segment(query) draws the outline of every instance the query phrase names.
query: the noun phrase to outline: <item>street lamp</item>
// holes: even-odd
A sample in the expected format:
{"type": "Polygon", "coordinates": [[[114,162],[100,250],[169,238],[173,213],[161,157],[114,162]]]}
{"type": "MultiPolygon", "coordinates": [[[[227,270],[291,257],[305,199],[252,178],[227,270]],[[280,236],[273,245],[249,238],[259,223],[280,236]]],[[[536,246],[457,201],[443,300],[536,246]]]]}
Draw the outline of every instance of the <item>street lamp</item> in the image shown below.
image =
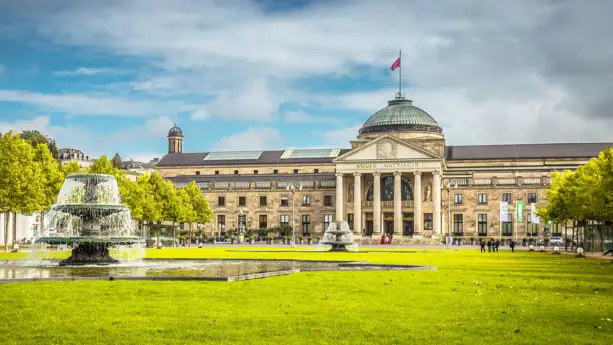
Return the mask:
{"type": "MultiPolygon", "coordinates": [[[[451,183],[449,182],[447,182],[446,187],[448,194],[448,236],[451,236],[451,211],[451,206],[450,208],[451,202],[451,183]]],[[[457,181],[454,185],[454,188],[456,189],[458,188],[457,181]]]]}
{"type": "Polygon", "coordinates": [[[292,246],[295,247],[295,235],[294,231],[295,227],[294,204],[295,204],[294,200],[294,196],[296,189],[302,191],[302,183],[300,182],[289,182],[287,186],[287,190],[292,192],[292,197],[292,246]]]}

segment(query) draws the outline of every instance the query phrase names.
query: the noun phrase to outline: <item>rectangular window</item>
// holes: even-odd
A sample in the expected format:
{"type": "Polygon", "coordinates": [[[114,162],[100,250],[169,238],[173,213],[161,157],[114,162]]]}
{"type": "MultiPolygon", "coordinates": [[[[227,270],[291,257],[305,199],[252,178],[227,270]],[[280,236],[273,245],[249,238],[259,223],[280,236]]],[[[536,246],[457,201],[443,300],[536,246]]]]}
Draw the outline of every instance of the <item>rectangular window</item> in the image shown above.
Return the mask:
{"type": "Polygon", "coordinates": [[[281,216],[280,214],[280,227],[289,226],[289,215],[282,214],[281,216]]]}
{"type": "Polygon", "coordinates": [[[259,215],[259,228],[262,229],[266,229],[267,227],[267,215],[259,215]]]}
{"type": "Polygon", "coordinates": [[[324,195],[324,206],[332,206],[332,195],[324,195]]]}
{"type": "Polygon", "coordinates": [[[512,218],[513,220],[513,215],[512,213],[508,213],[507,219],[510,220],[506,222],[502,222],[502,236],[512,236],[513,230],[513,223],[512,218]]]}
{"type": "Polygon", "coordinates": [[[425,213],[423,214],[424,218],[424,230],[433,230],[433,214],[431,213],[425,213]]]}
{"type": "Polygon", "coordinates": [[[219,175],[219,171],[217,170],[215,170],[214,174],[217,175],[219,175]]]}
{"type": "Polygon", "coordinates": [[[325,232],[330,224],[333,220],[333,215],[331,214],[325,214],[324,217],[324,232],[325,232]]]}
{"type": "Polygon", "coordinates": [[[485,193],[479,193],[478,196],[478,204],[486,204],[488,203],[487,194],[485,193]]]}
{"type": "Polygon", "coordinates": [[[539,224],[535,224],[531,223],[531,213],[527,213],[526,215],[527,225],[526,230],[527,236],[534,237],[538,236],[539,224]]]}
{"type": "Polygon", "coordinates": [[[246,206],[246,197],[244,196],[239,196],[239,206],[246,206]]]}
{"type": "Polygon", "coordinates": [[[234,175],[238,175],[239,173],[239,171],[238,170],[234,170],[234,175]]]}
{"type": "Polygon", "coordinates": [[[274,169],[273,172],[273,174],[278,174],[278,169],[274,169]]]}
{"type": "Polygon", "coordinates": [[[199,176],[200,175],[200,171],[196,171],[196,175],[199,176]]]}
{"type": "Polygon", "coordinates": [[[319,169],[314,169],[314,173],[316,174],[319,173],[319,169]]]}
{"type": "Polygon", "coordinates": [[[289,201],[287,196],[282,196],[280,202],[281,200],[281,206],[289,206],[289,201]]]}
{"type": "Polygon", "coordinates": [[[309,195],[303,195],[302,198],[302,205],[305,206],[310,206],[311,204],[311,196],[309,195]]]}
{"type": "Polygon", "coordinates": [[[487,236],[487,225],[488,227],[487,221],[488,215],[486,214],[478,214],[478,236],[487,236]]]}
{"type": "Polygon", "coordinates": [[[225,196],[218,196],[218,206],[225,206],[225,196]]]}
{"type": "Polygon", "coordinates": [[[222,234],[220,235],[223,236],[225,235],[225,215],[218,215],[217,219],[218,218],[217,222],[218,222],[217,227],[218,231],[222,234]]]}
{"type": "Polygon", "coordinates": [[[260,206],[266,206],[267,204],[267,197],[265,196],[260,196],[260,206]]]}
{"type": "Polygon", "coordinates": [[[457,236],[462,236],[463,234],[463,214],[454,214],[453,217],[453,234],[457,236]]]}
{"type": "Polygon", "coordinates": [[[294,174],[298,174],[298,169],[295,169],[293,170],[294,174]]]}
{"type": "Polygon", "coordinates": [[[303,215],[302,216],[302,223],[303,235],[308,236],[310,233],[310,226],[311,224],[310,219],[310,215],[306,214],[305,214],[303,215]]]}
{"type": "Polygon", "coordinates": [[[536,203],[537,203],[537,194],[535,193],[528,193],[528,196],[527,201],[529,204],[536,203]]]}
{"type": "Polygon", "coordinates": [[[454,194],[454,204],[462,204],[462,194],[461,194],[457,193],[459,194],[454,194]]]}
{"type": "Polygon", "coordinates": [[[502,201],[509,203],[512,203],[513,197],[512,199],[512,194],[510,193],[503,193],[502,196],[502,201]]]}
{"type": "Polygon", "coordinates": [[[563,225],[554,223],[549,225],[550,227],[550,232],[552,236],[562,236],[562,226],[563,225]]]}
{"type": "Polygon", "coordinates": [[[258,170],[254,170],[254,174],[258,174],[258,170]]]}

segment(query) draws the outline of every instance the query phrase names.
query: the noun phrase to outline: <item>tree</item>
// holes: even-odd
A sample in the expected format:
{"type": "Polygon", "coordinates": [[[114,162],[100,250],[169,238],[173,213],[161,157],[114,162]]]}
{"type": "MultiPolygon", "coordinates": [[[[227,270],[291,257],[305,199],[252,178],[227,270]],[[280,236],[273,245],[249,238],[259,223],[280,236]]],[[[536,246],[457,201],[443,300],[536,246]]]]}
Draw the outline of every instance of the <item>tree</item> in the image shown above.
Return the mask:
{"type": "Polygon", "coordinates": [[[89,167],[88,172],[91,173],[101,174],[105,174],[117,176],[121,173],[114,166],[112,162],[107,159],[109,158],[105,155],[102,155],[100,158],[95,160],[93,164],[89,167]]]}
{"type": "Polygon", "coordinates": [[[45,144],[48,148],[53,158],[57,160],[59,156],[58,149],[55,140],[52,139],[44,135],[37,130],[23,130],[20,135],[22,139],[29,141],[31,145],[35,148],[40,144],[45,144]]]}
{"type": "Polygon", "coordinates": [[[208,201],[202,194],[201,190],[196,185],[195,181],[191,181],[185,189],[185,191],[189,197],[190,201],[193,211],[193,218],[189,220],[189,231],[190,247],[191,245],[191,240],[192,222],[196,222],[198,224],[203,224],[209,222],[213,216],[211,208],[209,206],[208,201]]]}
{"type": "Polygon", "coordinates": [[[112,159],[112,165],[117,169],[123,169],[123,165],[121,157],[118,153],[115,153],[115,154],[112,159]]]}
{"type": "Polygon", "coordinates": [[[64,176],[64,178],[71,174],[82,173],[86,170],[85,169],[81,167],[77,161],[71,161],[61,166],[61,168],[60,169],[64,176]]]}
{"type": "Polygon", "coordinates": [[[40,207],[40,215],[41,219],[40,226],[41,230],[44,229],[44,211],[50,207],[55,201],[60,190],[65,177],[64,173],[61,170],[58,161],[54,159],[46,144],[40,143],[36,148],[34,154],[34,162],[40,165],[40,175],[42,186],[39,195],[40,199],[38,203],[40,207]]]}
{"type": "MultiPolygon", "coordinates": [[[[42,170],[40,164],[35,161],[35,157],[34,150],[28,141],[22,139],[16,132],[11,131],[0,137],[0,212],[5,212],[5,251],[8,251],[8,218],[10,212],[17,212],[25,214],[29,214],[41,209],[41,194],[44,187],[42,181],[42,170]]],[[[15,241],[14,235],[13,242],[15,241]]]]}

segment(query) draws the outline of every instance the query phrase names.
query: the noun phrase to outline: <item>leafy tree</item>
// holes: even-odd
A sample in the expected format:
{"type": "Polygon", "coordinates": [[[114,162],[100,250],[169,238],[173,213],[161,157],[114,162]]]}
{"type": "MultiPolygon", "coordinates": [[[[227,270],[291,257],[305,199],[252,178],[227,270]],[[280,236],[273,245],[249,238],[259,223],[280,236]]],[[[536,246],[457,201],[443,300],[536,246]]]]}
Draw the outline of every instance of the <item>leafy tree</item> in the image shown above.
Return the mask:
{"type": "Polygon", "coordinates": [[[41,220],[40,224],[41,230],[44,229],[44,211],[50,207],[55,201],[65,178],[64,174],[61,170],[58,161],[54,159],[46,144],[40,143],[36,148],[34,154],[34,163],[39,164],[40,168],[40,175],[42,186],[39,195],[40,199],[39,203],[40,207],[41,220]]]}
{"type": "MultiPolygon", "coordinates": [[[[5,212],[5,251],[8,251],[8,220],[9,212],[18,212],[24,214],[29,214],[41,209],[41,194],[44,187],[42,181],[42,170],[40,164],[35,161],[35,152],[29,142],[21,138],[16,132],[11,131],[0,137],[0,212],[5,212]]],[[[15,233],[12,240],[15,241],[15,233]]]]}
{"type": "Polygon", "coordinates": [[[116,152],[112,159],[112,165],[117,169],[123,169],[123,166],[121,156],[117,153],[116,152]]]}
{"type": "Polygon", "coordinates": [[[189,197],[190,203],[192,207],[193,211],[193,218],[189,220],[189,243],[191,246],[191,240],[192,222],[196,222],[197,225],[206,223],[210,221],[212,217],[212,211],[209,206],[208,201],[202,194],[201,190],[196,185],[195,181],[191,181],[184,190],[189,197]]]}
{"type": "Polygon", "coordinates": [[[61,172],[63,173],[64,177],[64,178],[71,174],[82,173],[86,170],[85,169],[81,167],[77,161],[71,161],[61,166],[61,172]]]}
{"type": "Polygon", "coordinates": [[[114,167],[113,162],[109,161],[107,155],[102,155],[100,158],[95,160],[93,164],[89,167],[88,172],[91,173],[102,174],[106,174],[116,176],[120,175],[120,171],[114,167]]]}
{"type": "Polygon", "coordinates": [[[53,158],[57,160],[59,156],[58,149],[55,140],[52,139],[44,135],[37,130],[25,130],[20,133],[21,138],[26,140],[30,142],[35,149],[39,144],[45,144],[48,148],[53,158]]]}

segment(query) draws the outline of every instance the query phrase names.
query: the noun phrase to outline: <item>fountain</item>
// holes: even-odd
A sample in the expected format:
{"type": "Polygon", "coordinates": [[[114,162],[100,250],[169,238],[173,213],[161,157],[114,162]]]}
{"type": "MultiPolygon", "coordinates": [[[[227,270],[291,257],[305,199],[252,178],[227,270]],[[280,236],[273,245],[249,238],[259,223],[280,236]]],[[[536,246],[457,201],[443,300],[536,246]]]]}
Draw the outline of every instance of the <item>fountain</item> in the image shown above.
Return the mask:
{"type": "Polygon", "coordinates": [[[353,233],[349,227],[348,223],[345,221],[334,221],[329,225],[324,234],[322,239],[321,244],[326,245],[331,245],[330,251],[348,252],[347,246],[355,246],[356,244],[353,240],[353,233]]]}
{"type": "Polygon", "coordinates": [[[59,262],[60,266],[119,263],[109,255],[109,248],[117,246],[142,246],[145,241],[134,233],[129,209],[121,204],[117,181],[113,176],[101,174],[71,174],[66,179],[61,189],[56,202],[51,208],[48,214],[48,227],[42,237],[37,239],[36,243],[45,245],[66,245],[72,247],[72,252],[70,257],[59,262]]]}

